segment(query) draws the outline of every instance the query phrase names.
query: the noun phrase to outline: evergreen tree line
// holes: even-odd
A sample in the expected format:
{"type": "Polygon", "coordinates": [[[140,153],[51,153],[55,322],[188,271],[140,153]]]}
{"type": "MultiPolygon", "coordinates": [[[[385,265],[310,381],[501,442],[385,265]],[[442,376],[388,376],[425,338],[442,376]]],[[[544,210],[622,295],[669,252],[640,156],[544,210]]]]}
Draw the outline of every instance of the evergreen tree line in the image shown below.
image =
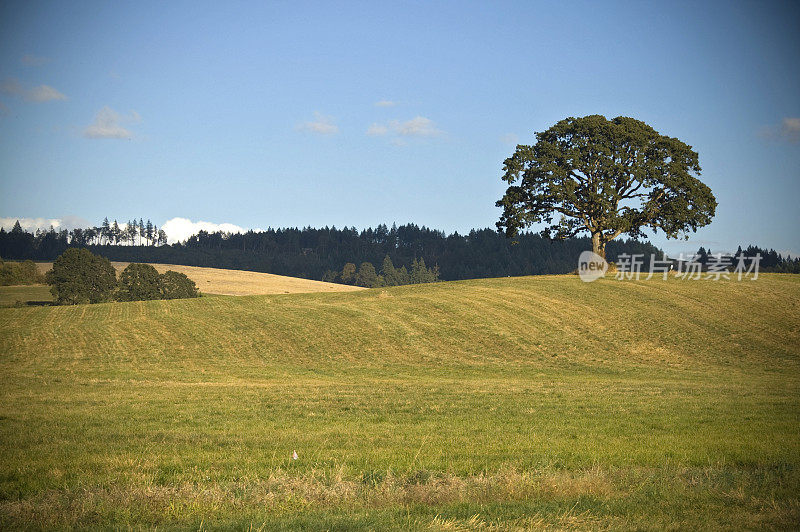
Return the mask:
{"type": "Polygon", "coordinates": [[[439,281],[439,270],[438,266],[427,268],[423,258],[413,260],[410,273],[404,266],[396,269],[388,253],[383,260],[379,274],[371,262],[363,262],[357,271],[354,263],[348,263],[344,265],[341,272],[329,270],[322,275],[322,281],[354,285],[371,288],[435,282],[439,281]]]}
{"type": "MultiPolygon", "coordinates": [[[[734,254],[722,254],[722,257],[729,256],[731,267],[735,267],[741,256],[749,260],[760,254],[759,271],[775,272],[780,273],[800,273],[800,258],[784,257],[773,249],[762,248],[751,245],[744,249],[740,245],[734,254]]],[[[710,262],[717,253],[703,247],[699,247],[695,260],[705,266],[710,262]]]]}
{"type": "Polygon", "coordinates": [[[93,254],[88,249],[75,247],[68,249],[53,262],[53,267],[45,276],[46,282],[52,286],[50,290],[57,304],[65,305],[89,303],[98,303],[116,300],[121,301],[192,298],[200,295],[194,282],[184,274],[170,270],[161,275],[152,265],[132,263],[128,265],[117,278],[115,269],[107,258],[93,254]]]}
{"type": "Polygon", "coordinates": [[[16,254],[27,251],[36,255],[33,259],[52,260],[69,246],[78,247],[103,246],[159,246],[167,244],[167,236],[165,231],[149,220],[145,222],[140,218],[138,223],[135,219],[121,224],[116,221],[110,222],[106,217],[101,226],[57,231],[52,227],[48,230],[37,229],[34,233],[24,232],[18,220],[10,232],[0,229],[0,233],[5,233],[8,244],[9,251],[16,254]]]}
{"type": "Polygon", "coordinates": [[[153,246],[167,244],[167,236],[164,230],[159,228],[148,219],[146,224],[141,217],[138,222],[134,219],[121,224],[115,220],[111,224],[106,216],[100,227],[96,227],[81,229],[75,229],[69,232],[68,241],[77,245],[146,245],[153,246]]]}
{"type": "MultiPolygon", "coordinates": [[[[321,280],[327,271],[341,273],[343,265],[370,263],[378,274],[382,269],[383,260],[388,255],[396,268],[412,272],[414,259],[438,268],[439,279],[446,280],[525,275],[569,273],[577,268],[577,258],[581,252],[592,248],[590,238],[573,238],[563,241],[551,241],[536,233],[523,233],[513,242],[493,229],[473,230],[464,235],[458,233],[446,234],[441,231],[411,224],[388,227],[384,224],[360,231],[353,228],[286,228],[236,234],[201,231],[184,242],[171,245],[149,245],[146,235],[142,245],[116,245],[105,239],[81,240],[81,234],[74,231],[27,233],[16,225],[12,231],[0,230],[0,256],[12,259],[52,260],[69,247],[84,247],[115,261],[162,263],[256,271],[321,280]]],[[[606,252],[608,260],[615,261],[619,254],[662,254],[650,243],[629,239],[609,242],[606,252]]],[[[775,263],[770,259],[761,262],[763,271],[798,271],[797,259],[785,258],[770,250],[761,256],[775,254],[775,263]]]]}

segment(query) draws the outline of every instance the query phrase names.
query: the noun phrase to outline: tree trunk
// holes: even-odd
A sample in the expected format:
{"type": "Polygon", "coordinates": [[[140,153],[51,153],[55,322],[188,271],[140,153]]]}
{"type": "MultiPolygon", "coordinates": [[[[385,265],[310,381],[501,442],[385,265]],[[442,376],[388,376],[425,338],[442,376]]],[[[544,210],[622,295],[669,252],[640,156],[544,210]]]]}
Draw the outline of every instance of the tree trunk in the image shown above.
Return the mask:
{"type": "Polygon", "coordinates": [[[592,233],[592,240],[593,252],[605,260],[605,247],[606,243],[601,238],[600,232],[592,233]]]}

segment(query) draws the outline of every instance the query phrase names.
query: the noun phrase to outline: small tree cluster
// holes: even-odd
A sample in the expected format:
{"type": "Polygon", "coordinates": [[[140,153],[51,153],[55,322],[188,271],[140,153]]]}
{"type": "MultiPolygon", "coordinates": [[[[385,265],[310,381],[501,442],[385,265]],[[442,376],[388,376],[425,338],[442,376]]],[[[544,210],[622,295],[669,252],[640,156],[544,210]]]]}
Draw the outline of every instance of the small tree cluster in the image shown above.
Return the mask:
{"type": "Polygon", "coordinates": [[[199,292],[194,282],[182,273],[171,271],[160,274],[152,265],[132,263],[125,268],[117,281],[115,270],[108,259],[93,254],[85,248],[70,248],[57,258],[52,268],[45,277],[57,304],[74,304],[107,302],[115,299],[119,301],[132,301],[199,297],[199,292]]]}
{"type": "Polygon", "coordinates": [[[199,292],[194,282],[184,274],[170,270],[161,275],[152,265],[133,263],[126,267],[120,275],[119,286],[117,293],[117,301],[132,301],[166,299],[178,299],[199,297],[199,292]]]}
{"type": "Polygon", "coordinates": [[[429,269],[422,258],[413,260],[410,273],[405,266],[395,268],[390,257],[386,254],[380,273],[376,271],[372,263],[364,261],[358,268],[352,263],[346,263],[341,272],[329,270],[323,275],[323,281],[347,284],[371,288],[389,286],[394,286],[435,282],[439,281],[439,270],[437,265],[429,269]]]}
{"type": "Polygon", "coordinates": [[[44,282],[44,276],[39,271],[36,265],[33,261],[29,260],[22,262],[5,262],[0,258],[0,286],[19,285],[40,284],[44,282]]]}
{"type": "Polygon", "coordinates": [[[438,265],[431,268],[426,267],[423,257],[419,259],[412,262],[411,280],[411,284],[416,284],[437,282],[439,279],[439,270],[438,265]]]}

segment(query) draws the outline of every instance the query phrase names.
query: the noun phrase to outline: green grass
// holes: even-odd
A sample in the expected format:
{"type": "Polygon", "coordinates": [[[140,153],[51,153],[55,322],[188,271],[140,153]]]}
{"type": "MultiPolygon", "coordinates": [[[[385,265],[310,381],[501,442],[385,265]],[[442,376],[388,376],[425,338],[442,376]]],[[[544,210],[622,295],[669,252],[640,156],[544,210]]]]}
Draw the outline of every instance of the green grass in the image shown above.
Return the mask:
{"type": "Polygon", "coordinates": [[[107,527],[315,529],[714,528],[797,528],[800,524],[800,276],[762,275],[757,282],[601,281],[585,285],[572,276],[480,280],[344,293],[209,298],[80,306],[0,309],[0,528],[86,528],[107,527]]]}
{"type": "Polygon", "coordinates": [[[18,285],[14,286],[0,286],[0,307],[50,304],[53,300],[53,296],[50,292],[50,287],[45,285],[18,285]]]}

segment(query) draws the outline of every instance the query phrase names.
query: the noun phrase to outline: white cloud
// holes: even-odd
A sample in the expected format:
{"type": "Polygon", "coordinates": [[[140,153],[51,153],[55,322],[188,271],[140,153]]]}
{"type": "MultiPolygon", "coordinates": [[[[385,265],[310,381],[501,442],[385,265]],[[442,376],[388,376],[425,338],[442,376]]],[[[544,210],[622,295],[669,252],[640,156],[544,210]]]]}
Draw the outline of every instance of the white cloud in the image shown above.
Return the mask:
{"type": "Polygon", "coordinates": [[[141,119],[138,113],[132,111],[127,115],[121,115],[109,107],[105,106],[97,112],[93,123],[88,126],[84,131],[84,137],[92,139],[132,139],[133,133],[124,127],[123,124],[134,123],[138,123],[141,119]]]}
{"type": "Polygon", "coordinates": [[[209,232],[214,232],[221,231],[229,233],[243,233],[249,230],[230,223],[217,224],[217,223],[203,221],[193,222],[189,219],[179,217],[175,217],[165,222],[161,227],[167,234],[169,243],[181,242],[196,234],[202,230],[209,232]]]}
{"type": "Polygon", "coordinates": [[[779,125],[767,126],[761,129],[759,133],[761,136],[768,139],[783,140],[791,143],[800,142],[800,118],[794,117],[784,117],[779,125]]]}
{"type": "Polygon", "coordinates": [[[296,125],[296,130],[315,133],[325,135],[332,135],[339,132],[339,128],[334,122],[333,117],[324,115],[317,112],[315,115],[315,120],[296,125]]]}
{"type": "Polygon", "coordinates": [[[0,92],[20,97],[28,101],[35,102],[43,102],[57,100],[65,100],[68,98],[56,89],[47,85],[41,85],[34,87],[26,87],[15,78],[6,78],[0,85],[0,92]]]}
{"type": "Polygon", "coordinates": [[[385,135],[389,132],[389,128],[385,125],[379,124],[374,122],[367,130],[367,135],[374,136],[381,136],[385,135]]]}
{"type": "Polygon", "coordinates": [[[48,218],[0,217],[0,226],[7,231],[11,230],[18,220],[22,228],[29,232],[34,232],[38,229],[47,230],[51,227],[57,230],[65,229],[70,230],[78,227],[83,228],[89,226],[89,222],[82,218],[71,216],[66,216],[61,218],[47,219],[48,218]]]}
{"type": "Polygon", "coordinates": [[[392,126],[400,136],[419,136],[426,137],[439,135],[441,131],[437,129],[435,123],[431,120],[422,116],[418,116],[405,122],[392,121],[392,126]]]}
{"type": "Polygon", "coordinates": [[[29,100],[37,102],[42,102],[54,100],[67,100],[66,96],[52,87],[45,85],[40,85],[40,86],[31,88],[28,92],[27,97],[29,100]]]}
{"type": "Polygon", "coordinates": [[[381,100],[373,104],[377,107],[393,107],[398,105],[398,102],[389,100],[381,100]]]}
{"type": "Polygon", "coordinates": [[[22,64],[29,66],[40,66],[48,63],[51,59],[44,57],[36,56],[32,54],[25,54],[21,59],[22,64]]]}
{"type": "MultiPolygon", "coordinates": [[[[399,137],[434,137],[444,134],[431,119],[420,116],[414,118],[406,121],[393,120],[384,124],[374,123],[367,129],[367,135],[374,136],[383,136],[391,134],[395,137],[395,141],[399,137]]],[[[393,142],[398,145],[402,145],[402,142],[393,142]]]]}
{"type": "Polygon", "coordinates": [[[796,142],[800,141],[800,118],[793,118],[787,117],[783,119],[780,132],[782,137],[792,142],[796,142]]]}

